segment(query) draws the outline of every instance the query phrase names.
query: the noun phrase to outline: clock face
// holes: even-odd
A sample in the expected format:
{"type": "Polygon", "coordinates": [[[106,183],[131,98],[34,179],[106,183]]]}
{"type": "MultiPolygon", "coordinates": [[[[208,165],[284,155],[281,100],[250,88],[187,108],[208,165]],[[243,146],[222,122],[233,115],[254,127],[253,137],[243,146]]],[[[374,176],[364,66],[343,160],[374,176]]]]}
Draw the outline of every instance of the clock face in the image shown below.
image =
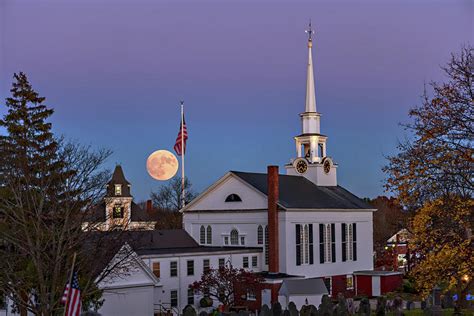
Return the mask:
{"type": "Polygon", "coordinates": [[[307,163],[305,160],[299,160],[296,164],[295,168],[298,173],[302,174],[306,172],[308,168],[308,164],[307,163]]]}
{"type": "Polygon", "coordinates": [[[331,162],[329,160],[325,160],[323,164],[323,168],[325,173],[328,174],[330,172],[331,166],[331,162]]]}

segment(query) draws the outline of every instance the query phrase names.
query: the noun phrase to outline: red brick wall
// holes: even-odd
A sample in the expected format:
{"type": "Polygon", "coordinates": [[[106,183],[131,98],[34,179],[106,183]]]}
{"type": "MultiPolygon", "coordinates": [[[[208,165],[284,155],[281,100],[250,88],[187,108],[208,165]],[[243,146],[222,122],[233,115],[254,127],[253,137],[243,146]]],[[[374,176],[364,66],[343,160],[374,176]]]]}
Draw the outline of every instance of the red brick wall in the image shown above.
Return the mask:
{"type": "Polygon", "coordinates": [[[382,276],[381,279],[381,294],[386,294],[384,293],[392,292],[402,286],[402,275],[401,274],[399,275],[382,276]]]}
{"type": "Polygon", "coordinates": [[[357,289],[356,293],[359,297],[360,296],[364,295],[369,297],[372,296],[372,276],[358,275],[356,277],[356,285],[357,289]]]}

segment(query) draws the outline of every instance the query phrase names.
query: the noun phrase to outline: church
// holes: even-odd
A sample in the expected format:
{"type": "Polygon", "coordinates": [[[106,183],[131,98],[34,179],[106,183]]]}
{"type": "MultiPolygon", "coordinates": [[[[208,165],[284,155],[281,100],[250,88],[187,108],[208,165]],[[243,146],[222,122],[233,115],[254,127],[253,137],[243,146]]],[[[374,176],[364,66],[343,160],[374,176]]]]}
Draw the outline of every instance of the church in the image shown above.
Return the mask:
{"type": "Polygon", "coordinates": [[[401,279],[398,272],[373,271],[373,216],[374,208],[338,184],[337,175],[338,164],[330,157],[326,137],[320,130],[321,114],[317,111],[312,56],[313,32],[310,25],[307,44],[308,54],[305,109],[299,116],[302,126],[301,134],[294,137],[295,145],[294,157],[284,166],[285,172],[281,174],[278,166],[268,166],[267,173],[229,171],[182,209],[184,229],[172,230],[153,230],[154,225],[160,218],[147,218],[145,213],[133,224],[134,205],[130,192],[130,185],[125,179],[121,168],[113,175],[104,204],[97,213],[105,230],[112,228],[114,214],[127,221],[120,227],[140,237],[143,243],[124,244],[135,252],[136,267],[126,277],[101,281],[99,286],[104,292],[104,304],[99,311],[105,315],[149,315],[169,311],[178,314],[188,303],[199,309],[199,296],[189,287],[207,269],[228,264],[258,273],[265,278],[264,290],[245,298],[247,308],[254,310],[265,304],[280,302],[284,309],[291,300],[300,308],[304,303],[318,305],[325,294],[334,296],[341,292],[347,297],[358,295],[376,296],[393,290],[400,285],[401,279]]]}

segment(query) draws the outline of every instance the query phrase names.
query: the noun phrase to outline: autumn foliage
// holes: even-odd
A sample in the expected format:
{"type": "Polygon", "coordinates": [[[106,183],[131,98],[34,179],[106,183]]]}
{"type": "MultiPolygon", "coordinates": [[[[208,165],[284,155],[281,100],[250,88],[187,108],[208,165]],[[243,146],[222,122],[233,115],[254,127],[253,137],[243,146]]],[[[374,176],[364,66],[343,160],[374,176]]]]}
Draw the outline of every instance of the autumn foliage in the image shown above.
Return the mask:
{"type": "Polygon", "coordinates": [[[194,282],[190,287],[205,297],[209,297],[220,302],[227,307],[233,306],[235,302],[240,300],[240,297],[245,296],[249,293],[257,294],[261,290],[264,279],[259,275],[241,268],[239,269],[235,268],[230,265],[226,265],[217,269],[210,269],[204,272],[201,277],[201,280],[194,282]]]}
{"type": "Polygon", "coordinates": [[[465,304],[465,295],[472,287],[474,263],[474,241],[472,233],[474,222],[473,208],[474,150],[474,93],[473,84],[474,48],[465,46],[459,55],[453,55],[449,63],[443,69],[449,79],[444,83],[431,83],[432,97],[426,90],[421,104],[410,111],[411,123],[404,125],[410,134],[409,138],[398,146],[399,154],[388,158],[388,164],[384,169],[387,175],[386,188],[395,194],[403,207],[413,214],[410,231],[414,234],[409,246],[415,262],[412,272],[418,288],[426,296],[434,286],[441,286],[445,290],[455,291],[459,294],[460,302],[465,304]]]}

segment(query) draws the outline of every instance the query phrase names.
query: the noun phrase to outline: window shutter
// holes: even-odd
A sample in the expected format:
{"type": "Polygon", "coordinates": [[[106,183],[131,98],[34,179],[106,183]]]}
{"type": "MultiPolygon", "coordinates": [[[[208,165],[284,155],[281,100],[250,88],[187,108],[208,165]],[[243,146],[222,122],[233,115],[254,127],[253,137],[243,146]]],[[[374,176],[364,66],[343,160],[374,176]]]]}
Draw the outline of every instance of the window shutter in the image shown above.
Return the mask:
{"type": "Polygon", "coordinates": [[[353,250],[353,260],[356,261],[357,259],[357,236],[356,223],[353,223],[353,246],[352,244],[353,250]]]}
{"type": "MultiPolygon", "coordinates": [[[[346,232],[346,228],[347,224],[343,223],[342,222],[341,226],[342,248],[342,260],[344,263],[347,259],[347,245],[346,232]]],[[[350,244],[349,246],[351,246],[350,244]]]]}
{"type": "Polygon", "coordinates": [[[324,224],[319,224],[319,234],[320,252],[320,263],[324,263],[325,261],[325,257],[324,240],[324,224]]]}
{"type": "Polygon", "coordinates": [[[300,236],[301,230],[301,226],[300,224],[296,224],[296,260],[296,264],[297,266],[301,265],[301,240],[300,236]]]}
{"type": "Polygon", "coordinates": [[[332,262],[336,262],[336,252],[335,235],[335,225],[333,222],[331,225],[331,235],[332,257],[332,262]]]}
{"type": "Polygon", "coordinates": [[[313,245],[313,225],[311,224],[307,225],[309,226],[309,264],[313,264],[314,262],[313,245]]]}

